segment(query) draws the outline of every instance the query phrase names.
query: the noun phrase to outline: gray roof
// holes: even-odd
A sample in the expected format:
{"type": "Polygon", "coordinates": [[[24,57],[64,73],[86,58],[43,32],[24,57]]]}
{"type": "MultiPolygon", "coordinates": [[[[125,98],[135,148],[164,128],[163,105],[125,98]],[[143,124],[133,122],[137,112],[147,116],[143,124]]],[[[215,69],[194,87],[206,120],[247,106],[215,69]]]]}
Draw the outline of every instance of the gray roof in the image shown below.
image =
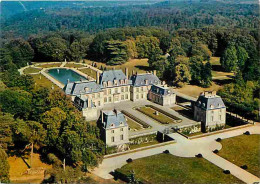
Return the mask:
{"type": "Polygon", "coordinates": [[[131,76],[132,84],[132,85],[137,87],[140,86],[144,86],[156,84],[160,84],[160,81],[158,77],[157,76],[150,73],[145,73],[147,74],[139,74],[131,76]],[[145,83],[146,79],[148,83],[147,84],[145,83]]]}
{"type": "MultiPolygon", "coordinates": [[[[87,98],[83,96],[76,96],[74,100],[74,104],[75,104],[77,108],[78,106],[79,111],[80,110],[87,108],[88,108],[88,98],[87,98]]],[[[95,107],[92,101],[91,102],[90,107],[95,107]]]]}
{"type": "Polygon", "coordinates": [[[154,93],[161,95],[165,95],[172,94],[172,92],[169,88],[161,86],[156,85],[152,85],[151,87],[151,91],[154,93]]]}
{"type": "Polygon", "coordinates": [[[207,97],[203,96],[205,95],[200,95],[198,99],[195,104],[196,106],[206,110],[217,109],[224,108],[226,107],[221,97],[216,95],[215,96],[207,97]]]}
{"type": "Polygon", "coordinates": [[[123,113],[119,111],[115,111],[109,110],[111,111],[103,111],[104,119],[102,123],[105,129],[116,128],[125,126],[129,126],[128,125],[126,121],[125,117],[123,113]],[[114,126],[111,127],[112,123],[114,126]]]}
{"type": "Polygon", "coordinates": [[[109,81],[114,82],[114,80],[120,81],[118,80],[123,80],[127,79],[125,74],[124,74],[122,70],[107,70],[109,71],[105,71],[100,75],[100,79],[99,83],[102,87],[103,82],[107,82],[109,81]]]}
{"type": "Polygon", "coordinates": [[[79,82],[70,83],[66,84],[64,88],[65,93],[68,95],[72,95],[89,94],[99,92],[101,91],[100,85],[99,85],[94,81],[81,81],[83,82],[77,81],[79,82]]]}

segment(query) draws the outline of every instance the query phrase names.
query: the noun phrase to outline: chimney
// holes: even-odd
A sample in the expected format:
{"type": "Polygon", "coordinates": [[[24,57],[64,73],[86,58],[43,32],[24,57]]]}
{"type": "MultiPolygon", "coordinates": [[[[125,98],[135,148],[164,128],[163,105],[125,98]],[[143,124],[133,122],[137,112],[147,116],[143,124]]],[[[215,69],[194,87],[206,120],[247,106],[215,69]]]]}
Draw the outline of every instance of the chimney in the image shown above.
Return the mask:
{"type": "Polygon", "coordinates": [[[153,70],[153,73],[156,77],[156,70],[153,70]]]}
{"type": "Polygon", "coordinates": [[[162,85],[164,86],[166,84],[165,81],[162,81],[162,85]]]}
{"type": "Polygon", "coordinates": [[[125,74],[127,79],[128,79],[128,68],[126,66],[125,70],[125,74]]]}
{"type": "Polygon", "coordinates": [[[96,73],[96,83],[99,84],[99,82],[100,72],[98,70],[96,73]]]}
{"type": "Polygon", "coordinates": [[[212,96],[216,96],[216,91],[212,91],[212,96]]]}

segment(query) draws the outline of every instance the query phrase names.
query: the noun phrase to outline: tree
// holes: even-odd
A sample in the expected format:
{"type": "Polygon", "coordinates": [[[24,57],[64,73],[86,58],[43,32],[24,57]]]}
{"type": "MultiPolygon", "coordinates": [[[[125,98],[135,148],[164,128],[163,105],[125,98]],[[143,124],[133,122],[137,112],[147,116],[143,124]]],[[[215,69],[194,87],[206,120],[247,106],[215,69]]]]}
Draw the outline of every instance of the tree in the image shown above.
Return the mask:
{"type": "Polygon", "coordinates": [[[30,113],[32,106],[32,101],[31,103],[32,98],[31,94],[25,91],[21,90],[17,90],[17,91],[7,89],[9,90],[7,90],[0,92],[0,98],[1,110],[4,112],[10,113],[14,115],[15,119],[17,117],[27,119],[30,113]]]}
{"type": "Polygon", "coordinates": [[[0,118],[0,148],[6,150],[8,146],[10,146],[13,142],[12,138],[13,134],[12,131],[12,127],[15,121],[12,115],[7,113],[2,113],[1,111],[0,118]]]}
{"type": "Polygon", "coordinates": [[[238,46],[237,48],[237,52],[238,66],[241,71],[243,71],[245,64],[249,56],[248,55],[247,51],[242,47],[238,46]]]}
{"type": "Polygon", "coordinates": [[[182,63],[180,63],[176,65],[175,68],[174,75],[175,73],[174,83],[179,86],[183,86],[184,84],[189,82],[191,78],[188,66],[182,63]]]}
{"type": "Polygon", "coordinates": [[[107,41],[105,46],[106,48],[107,59],[106,60],[108,65],[116,65],[125,63],[129,58],[128,53],[127,45],[120,41],[107,41]]]}
{"type": "Polygon", "coordinates": [[[148,58],[152,53],[156,53],[161,52],[161,50],[159,46],[159,39],[155,37],[139,36],[137,36],[136,41],[136,45],[139,59],[140,58],[148,58]]]}
{"type": "Polygon", "coordinates": [[[133,59],[134,58],[138,58],[138,55],[136,45],[134,38],[130,38],[132,39],[127,39],[127,40],[123,42],[127,47],[127,49],[128,57],[133,59]]]}
{"type": "Polygon", "coordinates": [[[6,183],[10,182],[9,177],[9,171],[10,167],[7,159],[8,157],[4,150],[0,148],[0,182],[2,183],[6,183]]]}
{"type": "Polygon", "coordinates": [[[191,79],[193,83],[200,85],[202,80],[202,76],[201,73],[202,75],[203,66],[202,59],[203,61],[202,57],[200,57],[194,56],[196,57],[191,57],[189,61],[190,63],[190,67],[191,79]]]}
{"type": "Polygon", "coordinates": [[[228,72],[232,71],[236,71],[237,67],[238,60],[237,55],[237,51],[235,47],[236,46],[230,46],[226,48],[223,54],[220,59],[221,65],[224,70],[228,72]]]}
{"type": "Polygon", "coordinates": [[[163,74],[168,66],[168,64],[169,64],[167,59],[166,58],[166,57],[161,55],[159,51],[159,54],[158,52],[156,53],[152,53],[149,57],[148,59],[149,67],[153,69],[158,71],[157,75],[160,77],[164,76],[163,75],[163,74]]]}
{"type": "Polygon", "coordinates": [[[211,72],[212,68],[210,62],[208,61],[204,66],[203,64],[202,73],[202,78],[201,76],[202,80],[202,86],[205,87],[209,87],[211,85],[212,79],[212,74],[211,72]]]}

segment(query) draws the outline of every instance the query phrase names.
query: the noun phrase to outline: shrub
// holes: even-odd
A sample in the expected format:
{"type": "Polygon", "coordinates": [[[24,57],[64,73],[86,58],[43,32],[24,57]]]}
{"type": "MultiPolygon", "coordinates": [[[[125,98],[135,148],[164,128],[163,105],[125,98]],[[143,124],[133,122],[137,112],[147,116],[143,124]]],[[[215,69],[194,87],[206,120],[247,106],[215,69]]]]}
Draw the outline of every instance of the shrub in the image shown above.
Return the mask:
{"type": "Polygon", "coordinates": [[[216,140],[217,142],[221,142],[222,139],[221,138],[217,138],[216,140]]]}
{"type": "Polygon", "coordinates": [[[130,158],[126,160],[127,163],[131,163],[133,160],[130,158]]]}
{"type": "Polygon", "coordinates": [[[250,135],[250,133],[251,132],[247,131],[243,134],[246,135],[250,135]]]}
{"type": "Polygon", "coordinates": [[[220,151],[217,149],[216,149],[212,152],[216,154],[220,151]]]}
{"type": "Polygon", "coordinates": [[[242,165],[241,168],[245,170],[248,169],[247,165],[242,165]]]}
{"type": "Polygon", "coordinates": [[[198,158],[202,158],[203,157],[202,154],[200,154],[200,153],[195,156],[198,158]]]}
{"type": "Polygon", "coordinates": [[[47,156],[47,158],[49,162],[50,163],[56,165],[62,165],[62,161],[55,155],[53,153],[49,153],[47,156]]]}
{"type": "Polygon", "coordinates": [[[224,170],[223,173],[228,174],[230,174],[230,171],[228,170],[224,170]]]}
{"type": "Polygon", "coordinates": [[[170,153],[169,150],[165,150],[164,152],[163,150],[163,153],[168,154],[170,153]]]}

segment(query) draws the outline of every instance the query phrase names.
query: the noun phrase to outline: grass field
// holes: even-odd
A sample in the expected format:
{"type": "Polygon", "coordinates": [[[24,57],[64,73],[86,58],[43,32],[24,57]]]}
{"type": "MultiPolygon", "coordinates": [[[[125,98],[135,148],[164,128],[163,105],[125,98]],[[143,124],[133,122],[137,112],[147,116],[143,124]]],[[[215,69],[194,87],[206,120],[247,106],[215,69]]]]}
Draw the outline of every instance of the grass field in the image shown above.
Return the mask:
{"type": "MultiPolygon", "coordinates": [[[[41,183],[44,178],[44,172],[39,172],[31,174],[25,174],[28,168],[27,164],[31,163],[30,162],[29,157],[28,155],[24,160],[22,158],[14,156],[10,157],[9,156],[8,160],[10,167],[10,179],[12,183],[41,183]]],[[[53,166],[41,162],[39,154],[34,153],[33,156],[33,169],[49,169],[53,166]]]]}
{"type": "Polygon", "coordinates": [[[223,147],[222,148],[219,152],[218,155],[228,160],[238,166],[247,165],[248,169],[246,170],[251,173],[259,177],[260,177],[260,135],[241,135],[239,136],[221,140],[221,143],[223,147]]]}
{"type": "Polygon", "coordinates": [[[78,70],[93,78],[96,79],[96,74],[97,72],[96,71],[89,68],[83,68],[85,69],[80,69],[78,70]]]}
{"type": "Polygon", "coordinates": [[[42,69],[32,67],[28,67],[30,68],[26,68],[23,72],[24,72],[24,74],[36,73],[40,71],[42,69]]]}
{"type": "Polygon", "coordinates": [[[149,107],[141,107],[137,109],[135,109],[141,112],[155,120],[162,124],[166,124],[175,123],[175,121],[169,117],[159,112],[158,111],[158,115],[155,114],[156,110],[153,109],[149,107]]]}
{"type": "Polygon", "coordinates": [[[61,67],[59,66],[63,63],[53,63],[52,65],[51,61],[49,64],[38,65],[37,67],[45,68],[56,67],[61,67]]]}
{"type": "Polygon", "coordinates": [[[233,176],[224,174],[222,169],[212,164],[206,160],[202,158],[184,158],[175,156],[168,154],[160,154],[135,160],[119,169],[119,171],[126,174],[133,170],[135,172],[135,176],[142,181],[148,183],[175,183],[204,184],[208,183],[213,184],[224,184],[243,183],[233,176]]]}
{"type": "MultiPolygon", "coordinates": [[[[106,63],[94,62],[97,64],[97,68],[101,69],[99,68],[102,66],[104,68],[111,69],[115,68],[116,69],[122,69],[124,72],[125,68],[128,68],[128,72],[129,76],[131,75],[133,71],[136,72],[141,73],[145,73],[145,72],[150,70],[149,65],[147,61],[149,60],[147,59],[130,59],[129,61],[121,65],[110,66],[105,64],[106,63]]],[[[93,61],[87,60],[85,60],[85,63],[92,65],[93,61]]]]}
{"type": "Polygon", "coordinates": [[[55,89],[60,89],[59,87],[54,84],[44,76],[42,74],[39,74],[35,75],[31,75],[33,78],[35,82],[36,83],[35,88],[43,87],[47,87],[48,89],[52,89],[52,85],[54,88],[55,89]]]}
{"type": "Polygon", "coordinates": [[[76,68],[84,67],[84,65],[80,64],[71,63],[67,63],[65,66],[65,67],[76,68]]]}
{"type": "Polygon", "coordinates": [[[137,131],[143,128],[143,127],[133,120],[131,118],[127,117],[126,118],[127,124],[129,125],[130,131],[132,131],[137,130],[137,131]]]}

